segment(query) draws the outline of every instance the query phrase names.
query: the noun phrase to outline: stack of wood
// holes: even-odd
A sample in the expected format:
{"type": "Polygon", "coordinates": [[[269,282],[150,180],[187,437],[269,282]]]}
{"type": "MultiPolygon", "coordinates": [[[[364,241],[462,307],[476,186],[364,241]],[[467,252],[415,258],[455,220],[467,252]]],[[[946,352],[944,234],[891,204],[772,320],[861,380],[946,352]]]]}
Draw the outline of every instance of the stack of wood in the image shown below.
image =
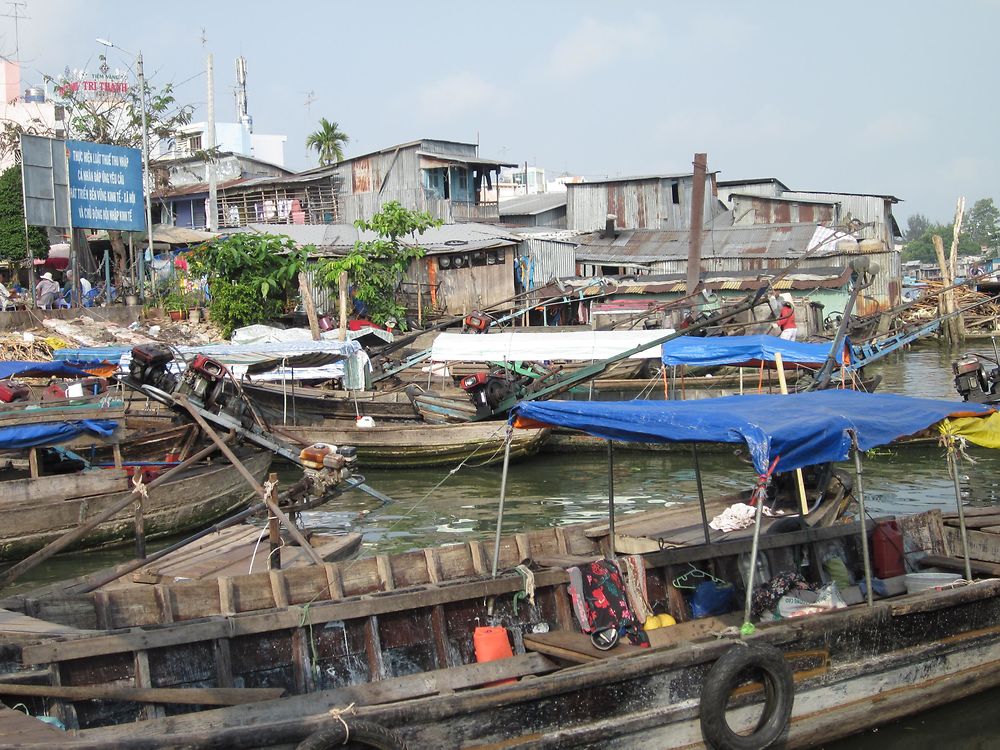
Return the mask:
{"type": "Polygon", "coordinates": [[[44,337],[40,336],[26,337],[20,334],[0,335],[0,358],[4,361],[48,361],[52,359],[52,349],[62,348],[68,345],[63,341],[55,337],[44,337]]]}
{"type": "MultiPolygon", "coordinates": [[[[992,296],[965,286],[960,286],[950,290],[954,296],[957,309],[963,309],[979,303],[983,303],[963,314],[966,335],[984,335],[994,333],[1000,330],[1000,301],[987,302],[992,296]]],[[[940,303],[941,292],[946,288],[942,281],[927,281],[927,286],[920,299],[908,306],[902,313],[903,324],[919,324],[928,322],[939,316],[943,312],[940,303]]]]}

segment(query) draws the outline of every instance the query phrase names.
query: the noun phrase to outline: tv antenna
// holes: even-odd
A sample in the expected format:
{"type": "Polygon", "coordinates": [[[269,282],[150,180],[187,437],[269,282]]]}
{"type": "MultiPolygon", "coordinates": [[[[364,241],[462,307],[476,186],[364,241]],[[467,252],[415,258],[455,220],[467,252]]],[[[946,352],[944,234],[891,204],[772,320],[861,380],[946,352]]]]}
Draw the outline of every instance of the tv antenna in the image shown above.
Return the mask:
{"type": "Polygon", "coordinates": [[[201,32],[200,39],[203,49],[207,46],[207,42],[208,40],[206,31],[207,31],[205,27],[201,27],[201,32]]]}
{"type": "Polygon", "coordinates": [[[311,104],[318,99],[317,98],[314,91],[310,89],[305,95],[304,105],[307,110],[307,115],[311,114],[311,104]]]}
{"type": "Polygon", "coordinates": [[[21,11],[27,7],[27,3],[22,1],[12,1],[7,3],[10,9],[9,13],[0,14],[0,17],[14,18],[15,40],[15,53],[14,57],[16,61],[20,62],[19,47],[19,20],[23,19],[27,20],[31,17],[21,14],[21,11]]]}

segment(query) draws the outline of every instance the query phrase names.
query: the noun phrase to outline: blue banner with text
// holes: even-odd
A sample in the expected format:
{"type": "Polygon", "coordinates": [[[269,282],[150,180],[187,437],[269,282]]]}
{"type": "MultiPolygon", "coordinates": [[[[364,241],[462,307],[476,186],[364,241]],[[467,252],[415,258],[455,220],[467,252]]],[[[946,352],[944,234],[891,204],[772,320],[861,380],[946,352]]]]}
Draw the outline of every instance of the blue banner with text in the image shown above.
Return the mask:
{"type": "Polygon", "coordinates": [[[135,149],[71,140],[66,142],[69,167],[70,208],[73,226],[92,229],[111,229],[140,231],[145,229],[145,223],[141,151],[135,149]]]}

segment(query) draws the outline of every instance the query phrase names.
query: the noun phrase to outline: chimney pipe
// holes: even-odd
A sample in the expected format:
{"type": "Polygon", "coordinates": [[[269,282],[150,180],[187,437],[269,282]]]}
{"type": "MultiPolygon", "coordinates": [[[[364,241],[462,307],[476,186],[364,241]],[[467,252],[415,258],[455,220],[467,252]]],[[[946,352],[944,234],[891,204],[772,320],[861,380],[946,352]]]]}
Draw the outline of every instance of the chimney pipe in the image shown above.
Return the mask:
{"type": "Polygon", "coordinates": [[[607,214],[605,227],[600,236],[605,239],[613,239],[615,236],[615,232],[616,214],[607,214]]]}

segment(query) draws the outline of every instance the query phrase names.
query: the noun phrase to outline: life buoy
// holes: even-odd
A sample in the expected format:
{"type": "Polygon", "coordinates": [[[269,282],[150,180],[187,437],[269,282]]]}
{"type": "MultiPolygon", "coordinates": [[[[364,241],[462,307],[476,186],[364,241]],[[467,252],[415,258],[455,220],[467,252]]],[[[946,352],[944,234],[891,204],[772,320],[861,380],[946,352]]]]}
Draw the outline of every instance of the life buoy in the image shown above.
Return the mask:
{"type": "Polygon", "coordinates": [[[350,721],[346,723],[336,719],[329,726],[315,732],[297,745],[295,750],[332,750],[348,744],[372,748],[376,750],[408,750],[405,742],[390,730],[373,723],[361,721],[350,721]]]}
{"type": "Polygon", "coordinates": [[[702,734],[707,744],[715,750],[763,750],[779,739],[786,730],[791,714],[794,697],[794,684],[792,672],[780,651],[772,646],[760,644],[748,645],[741,644],[728,651],[711,667],[702,687],[700,701],[700,719],[702,734]],[[733,692],[749,670],[756,675],[753,679],[762,679],[765,691],[763,711],[754,731],[748,734],[740,734],[731,729],[726,719],[726,707],[733,692]]]}

